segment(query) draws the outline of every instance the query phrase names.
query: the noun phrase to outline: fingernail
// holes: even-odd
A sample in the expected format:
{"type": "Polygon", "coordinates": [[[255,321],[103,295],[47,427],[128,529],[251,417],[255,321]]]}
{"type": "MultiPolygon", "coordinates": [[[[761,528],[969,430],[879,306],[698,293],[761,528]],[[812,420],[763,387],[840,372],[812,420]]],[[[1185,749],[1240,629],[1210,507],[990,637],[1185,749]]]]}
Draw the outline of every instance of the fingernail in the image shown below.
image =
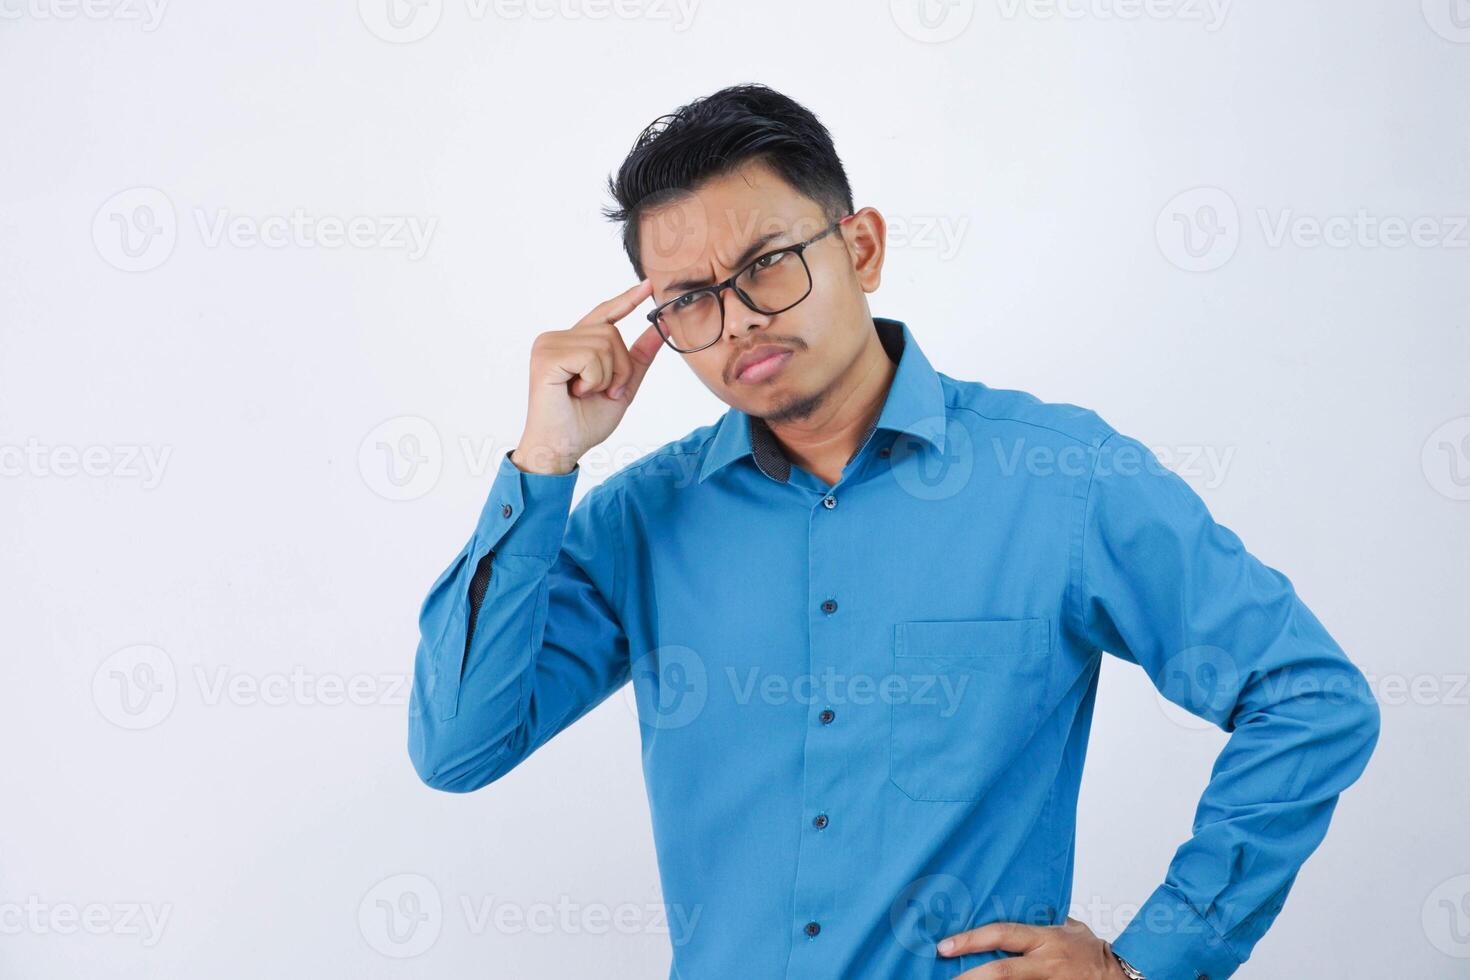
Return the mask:
{"type": "Polygon", "coordinates": [[[619,385],[610,391],[610,396],[615,399],[621,398],[626,386],[619,385]]]}
{"type": "Polygon", "coordinates": [[[954,949],[955,943],[952,938],[947,938],[939,942],[938,949],[941,954],[948,954],[954,949]]]}

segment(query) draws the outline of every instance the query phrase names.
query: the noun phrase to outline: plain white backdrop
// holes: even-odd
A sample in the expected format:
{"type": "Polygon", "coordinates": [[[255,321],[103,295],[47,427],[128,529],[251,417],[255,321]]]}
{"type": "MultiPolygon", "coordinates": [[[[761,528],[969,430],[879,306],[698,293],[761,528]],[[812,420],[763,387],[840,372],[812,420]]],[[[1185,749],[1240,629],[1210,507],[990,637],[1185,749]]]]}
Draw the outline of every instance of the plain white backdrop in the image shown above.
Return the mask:
{"type": "MultiPolygon", "coordinates": [[[[607,177],[651,119],[732,82],[762,81],[805,103],[831,128],[857,197],[889,218],[890,256],[872,312],[906,321],[939,371],[1085,406],[1158,450],[1262,560],[1282,570],[1370,680],[1383,708],[1382,741],[1241,977],[1451,977],[1470,975],[1470,796],[1464,775],[1470,728],[1465,602],[1470,587],[1470,9],[1464,1],[980,0],[797,3],[766,0],[440,0],[228,5],[128,0],[0,0],[0,728],[0,975],[7,977],[664,977],[668,956],[631,705],[616,695],[496,785],[462,797],[420,786],[405,755],[407,686],[423,593],[469,535],[498,460],[522,432],[529,344],[635,282],[613,226],[600,217],[607,177]]],[[[1083,788],[1072,913],[1110,939],[1161,879],[1226,736],[1165,705],[1141,671],[1107,658],[1083,788]]],[[[584,460],[578,492],[725,409],[667,349],[613,439],[584,460]]]]}

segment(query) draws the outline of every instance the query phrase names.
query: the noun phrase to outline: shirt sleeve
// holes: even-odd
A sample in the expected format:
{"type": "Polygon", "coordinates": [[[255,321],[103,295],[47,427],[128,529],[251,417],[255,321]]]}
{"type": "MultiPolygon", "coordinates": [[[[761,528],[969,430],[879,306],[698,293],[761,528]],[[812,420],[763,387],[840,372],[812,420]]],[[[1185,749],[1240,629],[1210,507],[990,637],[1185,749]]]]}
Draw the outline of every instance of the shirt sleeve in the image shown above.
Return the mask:
{"type": "Polygon", "coordinates": [[[1142,667],[1164,697],[1229,734],[1197,806],[1190,838],[1177,849],[1160,884],[1112,945],[1150,980],[1220,980],[1234,973],[1278,915],[1301,866],[1323,839],[1340,793],[1360,776],[1378,740],[1380,712],[1365,678],[1296,594],[1288,578],[1251,555],[1233,532],[1214,521],[1201,499],[1141,443],[1113,431],[1097,448],[1083,510],[1075,619],[1093,645],[1142,667]]]}
{"type": "Polygon", "coordinates": [[[566,474],[538,474],[521,471],[505,453],[471,538],[432,586],[419,612],[420,630],[409,709],[408,750],[416,772],[426,784],[445,791],[468,792],[500,778],[539,747],[618,689],[629,677],[627,637],[615,612],[619,520],[612,507],[615,493],[596,486],[573,509],[570,498],[581,466],[566,474]]]}

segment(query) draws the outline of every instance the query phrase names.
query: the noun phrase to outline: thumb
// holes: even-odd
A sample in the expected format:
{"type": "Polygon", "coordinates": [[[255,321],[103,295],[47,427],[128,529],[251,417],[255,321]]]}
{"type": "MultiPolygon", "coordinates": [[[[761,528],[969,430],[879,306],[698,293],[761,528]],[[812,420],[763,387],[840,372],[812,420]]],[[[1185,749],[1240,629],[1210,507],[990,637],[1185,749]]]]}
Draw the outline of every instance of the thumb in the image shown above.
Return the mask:
{"type": "Polygon", "coordinates": [[[656,325],[650,324],[629,348],[629,352],[632,368],[630,376],[624,384],[626,400],[630,401],[639,389],[644,378],[658,353],[665,345],[656,325]]]}

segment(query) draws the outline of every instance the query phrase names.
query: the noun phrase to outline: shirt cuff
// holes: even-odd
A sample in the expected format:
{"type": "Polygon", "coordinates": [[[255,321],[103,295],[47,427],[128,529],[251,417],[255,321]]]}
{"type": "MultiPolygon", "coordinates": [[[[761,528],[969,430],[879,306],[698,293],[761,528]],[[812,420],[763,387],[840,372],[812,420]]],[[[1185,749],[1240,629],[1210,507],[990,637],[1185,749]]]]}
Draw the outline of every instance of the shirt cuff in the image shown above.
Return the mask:
{"type": "Polygon", "coordinates": [[[1237,970],[1242,962],[1215,929],[1171,886],[1163,883],[1146,899],[1138,913],[1111,944],[1115,951],[1151,980],[1224,980],[1237,970]]]}
{"type": "Polygon", "coordinates": [[[512,448],[502,456],[497,473],[479,519],[476,534],[480,553],[493,550],[501,554],[554,559],[560,552],[570,511],[572,494],[580,472],[579,463],[567,474],[540,474],[521,471],[511,459],[512,448]]]}

